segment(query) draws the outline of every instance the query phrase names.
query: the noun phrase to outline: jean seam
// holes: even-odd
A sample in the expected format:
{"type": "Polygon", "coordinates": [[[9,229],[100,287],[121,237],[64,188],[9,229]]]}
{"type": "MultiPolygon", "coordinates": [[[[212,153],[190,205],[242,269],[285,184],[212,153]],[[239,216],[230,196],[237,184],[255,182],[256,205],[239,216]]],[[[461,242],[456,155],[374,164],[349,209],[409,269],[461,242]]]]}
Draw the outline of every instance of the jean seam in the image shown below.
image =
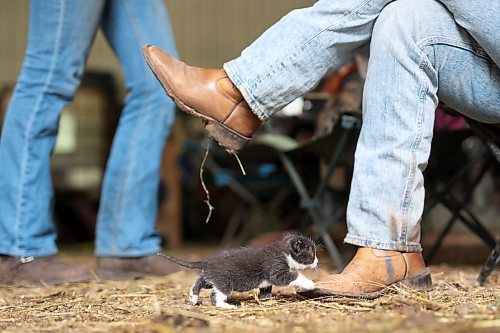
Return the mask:
{"type": "MultiPolygon", "coordinates": [[[[142,126],[145,118],[143,116],[145,108],[154,89],[152,85],[148,85],[149,87],[146,94],[147,96],[143,101],[142,105],[139,106],[141,111],[138,116],[140,120],[134,129],[132,136],[132,142],[129,157],[126,164],[125,170],[118,189],[117,208],[114,220],[112,224],[113,226],[112,230],[113,242],[111,249],[112,254],[116,254],[117,248],[116,240],[118,236],[118,232],[123,203],[123,193],[128,179],[130,169],[132,169],[131,165],[134,161],[133,156],[134,156],[137,148],[137,133],[142,126]]],[[[135,36],[138,41],[143,39],[137,29],[137,25],[131,10],[128,6],[128,0],[124,0],[123,3],[125,9],[131,22],[131,26],[135,36]]],[[[151,83],[151,79],[145,82],[151,83]]],[[[141,46],[139,42],[139,47],[141,46]]]]}
{"type": "Polygon", "coordinates": [[[429,46],[437,45],[441,44],[442,45],[446,45],[459,48],[473,53],[477,56],[481,57],[491,62],[493,62],[485,50],[478,46],[448,37],[440,36],[432,36],[434,37],[429,37],[421,40],[417,42],[417,46],[422,50],[429,46]]]}
{"type": "Polygon", "coordinates": [[[120,253],[118,254],[114,252],[109,252],[111,251],[101,249],[95,253],[96,258],[97,257],[116,257],[120,258],[127,257],[142,257],[155,254],[159,251],[156,247],[150,247],[146,248],[140,247],[142,248],[135,248],[131,251],[129,250],[126,252],[120,253]]]}
{"type": "Polygon", "coordinates": [[[407,242],[408,228],[408,212],[412,199],[411,191],[415,180],[415,173],[418,166],[416,153],[422,141],[423,134],[422,131],[423,116],[424,110],[424,100],[429,90],[429,86],[426,81],[426,76],[423,72],[428,66],[427,62],[425,59],[425,55],[421,51],[420,56],[420,62],[418,74],[420,83],[419,93],[418,97],[419,103],[417,118],[417,129],[416,134],[410,146],[411,160],[410,168],[406,183],[401,207],[402,213],[402,228],[400,238],[401,242],[407,242]]]}
{"type": "Polygon", "coordinates": [[[34,111],[31,116],[28,123],[25,134],[26,136],[26,144],[24,148],[22,165],[21,166],[21,170],[20,189],[18,197],[17,214],[15,221],[15,240],[14,247],[16,252],[19,252],[19,227],[21,216],[23,216],[23,204],[24,200],[23,196],[25,185],[26,172],[29,162],[29,156],[28,152],[30,144],[28,140],[32,131],[34,122],[37,117],[40,110],[40,105],[42,102],[43,97],[47,92],[50,84],[52,80],[59,53],[62,32],[62,28],[64,21],[65,5],[65,1],[61,0],[59,3],[61,4],[60,8],[59,23],[57,29],[57,36],[48,76],[41,93],[33,109],[34,111]]]}

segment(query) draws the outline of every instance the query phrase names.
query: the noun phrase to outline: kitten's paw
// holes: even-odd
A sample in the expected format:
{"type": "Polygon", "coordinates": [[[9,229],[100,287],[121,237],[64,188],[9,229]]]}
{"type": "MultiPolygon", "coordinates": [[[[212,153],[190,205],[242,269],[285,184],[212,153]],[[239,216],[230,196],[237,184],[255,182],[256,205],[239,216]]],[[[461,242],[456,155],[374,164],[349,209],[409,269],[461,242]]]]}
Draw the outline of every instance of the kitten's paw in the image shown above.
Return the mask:
{"type": "Polygon", "coordinates": [[[301,287],[304,289],[309,290],[311,290],[315,288],[315,283],[311,280],[306,280],[308,281],[304,281],[301,287]]]}
{"type": "Polygon", "coordinates": [[[197,295],[189,295],[189,299],[192,305],[196,305],[198,304],[199,296],[197,295]]]}
{"type": "Polygon", "coordinates": [[[314,289],[315,287],[315,283],[307,278],[300,274],[297,277],[297,278],[290,284],[307,290],[314,289]]]}
{"type": "Polygon", "coordinates": [[[215,305],[217,307],[229,309],[235,309],[238,308],[234,305],[224,302],[220,302],[215,305]]]}

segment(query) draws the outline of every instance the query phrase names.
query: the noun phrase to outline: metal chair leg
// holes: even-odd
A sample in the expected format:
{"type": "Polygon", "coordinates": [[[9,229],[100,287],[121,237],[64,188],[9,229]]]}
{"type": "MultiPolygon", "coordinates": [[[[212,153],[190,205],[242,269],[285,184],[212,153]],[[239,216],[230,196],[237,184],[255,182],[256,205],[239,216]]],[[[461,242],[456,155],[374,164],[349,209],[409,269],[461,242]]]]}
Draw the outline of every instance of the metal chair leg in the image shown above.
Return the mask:
{"type": "Polygon", "coordinates": [[[479,276],[478,277],[478,281],[481,286],[485,284],[484,283],[486,279],[492,271],[495,266],[499,264],[500,264],[500,239],[496,240],[496,245],[491,254],[487,260],[481,271],[479,276]]]}

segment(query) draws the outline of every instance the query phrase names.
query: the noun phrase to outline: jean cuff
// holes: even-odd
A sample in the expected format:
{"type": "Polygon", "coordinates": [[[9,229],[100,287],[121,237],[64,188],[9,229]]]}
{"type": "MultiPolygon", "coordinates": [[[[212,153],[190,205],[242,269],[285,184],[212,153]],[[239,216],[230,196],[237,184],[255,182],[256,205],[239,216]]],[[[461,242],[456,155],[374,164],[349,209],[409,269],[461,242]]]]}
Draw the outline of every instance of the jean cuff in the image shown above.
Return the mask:
{"type": "Polygon", "coordinates": [[[270,116],[264,111],[264,109],[252,93],[250,88],[245,85],[244,80],[242,80],[235,67],[234,62],[237,60],[234,60],[224,64],[223,67],[232,82],[238,89],[243,96],[245,100],[248,104],[253,113],[262,121],[266,121],[270,116]]]}
{"type": "Polygon", "coordinates": [[[114,248],[96,248],[95,253],[95,257],[104,257],[127,258],[135,258],[147,256],[154,254],[161,251],[163,249],[159,246],[155,247],[145,248],[136,249],[132,248],[122,250],[114,248]]]}
{"type": "Polygon", "coordinates": [[[409,242],[405,244],[400,242],[388,241],[372,240],[347,234],[344,240],[345,243],[347,243],[362,247],[366,247],[384,250],[388,250],[404,252],[412,252],[410,253],[418,252],[422,252],[422,248],[420,243],[415,243],[409,242]]]}
{"type": "Polygon", "coordinates": [[[23,249],[15,248],[11,246],[4,246],[0,245],[0,254],[17,257],[42,257],[51,256],[57,254],[58,250],[55,246],[50,247],[41,249],[23,249]]]}

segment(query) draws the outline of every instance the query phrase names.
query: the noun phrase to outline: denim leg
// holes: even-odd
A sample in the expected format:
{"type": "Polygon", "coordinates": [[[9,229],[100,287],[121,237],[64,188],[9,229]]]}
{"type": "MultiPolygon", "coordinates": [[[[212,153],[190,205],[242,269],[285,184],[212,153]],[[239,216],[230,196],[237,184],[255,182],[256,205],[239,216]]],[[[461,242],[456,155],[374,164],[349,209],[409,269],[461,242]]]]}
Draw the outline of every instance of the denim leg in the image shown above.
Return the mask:
{"type": "Polygon", "coordinates": [[[15,256],[47,256],[58,252],[55,243],[56,233],[52,220],[53,193],[50,170],[50,156],[54,148],[58,127],[60,111],[72,99],[81,79],[87,54],[98,26],[103,1],[69,0],[45,0],[30,2],[30,25],[27,50],[21,72],[6,116],[0,143],[0,253],[15,256]]]}
{"type": "Polygon", "coordinates": [[[161,157],[165,141],[170,132],[175,113],[174,104],[165,94],[146,64],[142,55],[141,47],[146,44],[157,45],[171,54],[177,54],[170,20],[163,0],[112,0],[107,3],[102,22],[102,28],[108,41],[123,67],[128,93],[115,135],[110,155],[105,172],[96,232],[96,255],[130,257],[143,256],[160,251],[160,238],[155,229],[157,215],[161,157]]]}
{"type": "Polygon", "coordinates": [[[370,39],[374,22],[384,6],[392,0],[320,0],[311,7],[294,10],[285,16],[242,52],[241,56],[225,64],[224,68],[232,81],[242,93],[252,109],[259,118],[265,120],[278,110],[314,87],[327,72],[338,68],[351,58],[353,50],[367,43],[370,39]]]}
{"type": "Polygon", "coordinates": [[[422,173],[427,165],[433,132],[435,110],[439,99],[474,118],[490,122],[500,122],[500,70],[472,37],[454,21],[453,16],[440,2],[433,0],[398,0],[385,7],[374,26],[368,70],[363,99],[363,124],[355,155],[355,165],[347,214],[348,232],[345,241],[352,244],[390,250],[421,252],[420,237],[420,224],[424,203],[424,182],[422,173]]]}
{"type": "Polygon", "coordinates": [[[448,9],[452,14],[457,24],[466,29],[469,33],[488,54],[491,59],[495,62],[497,66],[500,66],[500,40],[497,33],[500,29],[500,20],[499,16],[500,10],[500,1],[482,0],[477,0],[473,1],[467,0],[440,0],[448,9]]]}

